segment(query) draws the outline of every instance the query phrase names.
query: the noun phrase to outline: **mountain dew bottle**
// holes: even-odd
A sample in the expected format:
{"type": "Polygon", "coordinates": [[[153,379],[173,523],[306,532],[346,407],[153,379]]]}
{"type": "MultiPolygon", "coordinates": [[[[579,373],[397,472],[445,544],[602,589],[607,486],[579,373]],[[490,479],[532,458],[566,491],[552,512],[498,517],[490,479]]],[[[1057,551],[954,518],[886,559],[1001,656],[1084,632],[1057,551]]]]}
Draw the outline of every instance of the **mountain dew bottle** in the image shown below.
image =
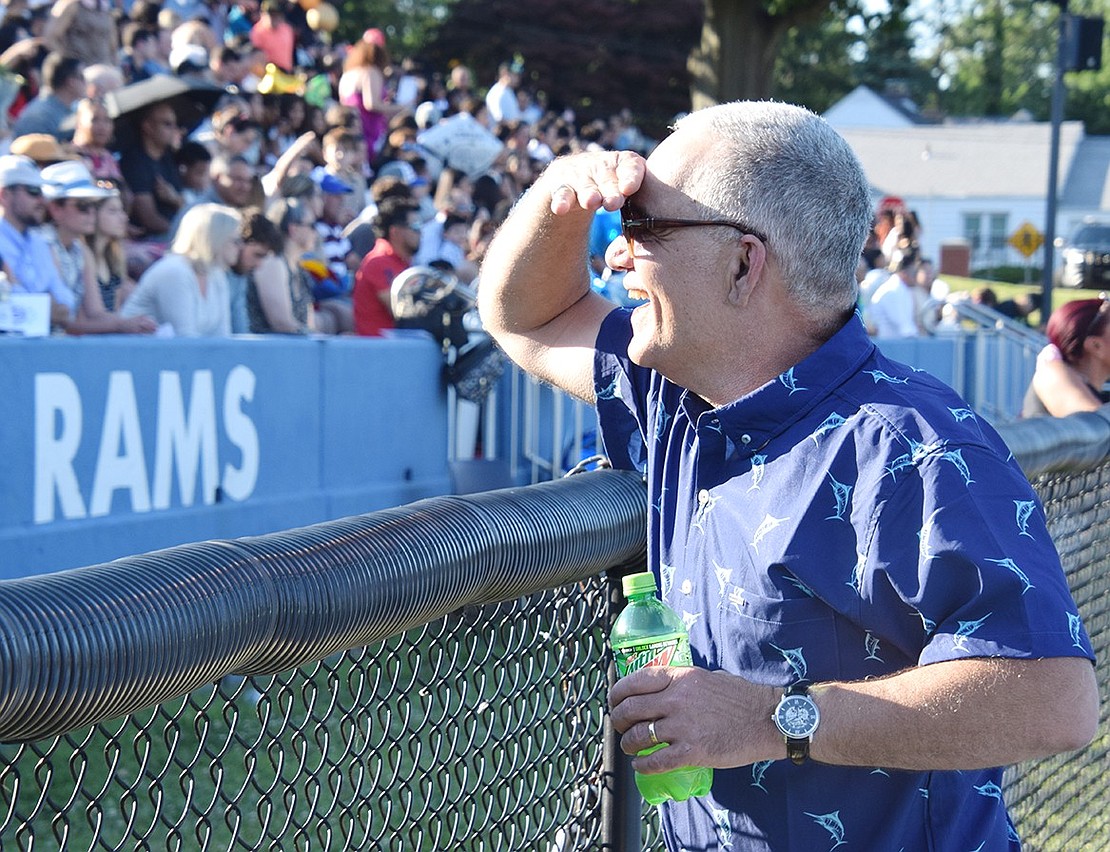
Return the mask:
{"type": "MultiPolygon", "coordinates": [[[[618,673],[622,677],[645,666],[690,666],[692,662],[688,633],[680,617],[656,597],[656,584],[652,572],[624,576],[623,591],[629,603],[615,621],[610,638],[618,673]]],[[[683,801],[693,796],[702,796],[709,792],[712,780],[712,769],[705,767],[686,767],[659,774],[635,774],[635,781],[644,799],[652,805],[657,805],[666,800],[683,801]]],[[[665,747],[665,742],[638,753],[644,756],[665,747]]]]}

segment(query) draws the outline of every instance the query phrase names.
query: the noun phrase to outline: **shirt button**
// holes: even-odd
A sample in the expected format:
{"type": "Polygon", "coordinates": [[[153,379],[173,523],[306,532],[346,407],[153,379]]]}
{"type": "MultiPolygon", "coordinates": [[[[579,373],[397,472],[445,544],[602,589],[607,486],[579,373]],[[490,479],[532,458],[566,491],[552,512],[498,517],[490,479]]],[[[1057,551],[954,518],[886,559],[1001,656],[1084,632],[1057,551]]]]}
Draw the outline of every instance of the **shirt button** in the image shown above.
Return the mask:
{"type": "Polygon", "coordinates": [[[698,494],[698,503],[703,506],[707,504],[710,500],[710,492],[706,489],[701,489],[698,494]]]}
{"type": "Polygon", "coordinates": [[[743,434],[740,438],[741,444],[747,445],[751,443],[752,439],[751,434],[743,434]]]}

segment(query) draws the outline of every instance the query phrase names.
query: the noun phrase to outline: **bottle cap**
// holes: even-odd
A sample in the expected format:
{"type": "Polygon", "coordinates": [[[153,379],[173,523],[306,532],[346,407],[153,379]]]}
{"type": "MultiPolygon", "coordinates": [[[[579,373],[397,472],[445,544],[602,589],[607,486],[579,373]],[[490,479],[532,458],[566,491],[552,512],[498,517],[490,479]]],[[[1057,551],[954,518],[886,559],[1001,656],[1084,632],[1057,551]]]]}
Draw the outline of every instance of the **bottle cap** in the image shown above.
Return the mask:
{"type": "Polygon", "coordinates": [[[625,576],[622,580],[622,586],[625,597],[630,597],[635,594],[654,593],[656,589],[656,585],[654,575],[650,572],[644,572],[625,576]]]}

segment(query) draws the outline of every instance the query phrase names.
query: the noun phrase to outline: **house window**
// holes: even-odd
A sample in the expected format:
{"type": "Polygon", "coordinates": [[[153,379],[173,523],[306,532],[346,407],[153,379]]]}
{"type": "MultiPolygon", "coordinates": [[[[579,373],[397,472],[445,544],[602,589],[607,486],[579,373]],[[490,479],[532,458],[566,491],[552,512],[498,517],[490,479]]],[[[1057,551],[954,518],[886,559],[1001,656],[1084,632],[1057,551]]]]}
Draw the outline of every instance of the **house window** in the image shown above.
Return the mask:
{"type": "Polygon", "coordinates": [[[1004,213],[999,214],[990,214],[989,219],[989,245],[992,250],[1006,249],[1008,239],[1008,215],[1004,213]]]}
{"type": "Polygon", "coordinates": [[[973,253],[978,252],[982,246],[982,214],[973,213],[965,213],[963,216],[963,236],[967,241],[973,253]]]}

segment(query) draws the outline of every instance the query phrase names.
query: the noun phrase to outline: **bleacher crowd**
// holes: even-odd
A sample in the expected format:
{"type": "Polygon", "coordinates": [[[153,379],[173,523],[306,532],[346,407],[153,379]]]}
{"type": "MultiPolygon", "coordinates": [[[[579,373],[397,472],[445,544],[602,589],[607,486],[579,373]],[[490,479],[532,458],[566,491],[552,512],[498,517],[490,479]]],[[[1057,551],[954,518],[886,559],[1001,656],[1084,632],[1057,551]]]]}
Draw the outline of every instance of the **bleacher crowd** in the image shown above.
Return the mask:
{"type": "MultiPolygon", "coordinates": [[[[477,86],[467,66],[425,69],[412,57],[391,57],[384,32],[372,27],[351,44],[332,40],[335,19],[318,0],[220,3],[191,0],[122,0],[10,0],[0,27],[0,254],[7,292],[50,294],[52,332],[205,335],[270,332],[378,335],[393,325],[389,288],[396,273],[415,265],[437,267],[468,283],[475,278],[488,239],[508,208],[550,158],[591,145],[647,148],[650,144],[624,115],[579,126],[571,113],[554,114],[521,85],[520,65],[505,63],[488,86],[477,86]]],[[[599,224],[599,241],[614,235],[620,221],[599,224]]]]}

